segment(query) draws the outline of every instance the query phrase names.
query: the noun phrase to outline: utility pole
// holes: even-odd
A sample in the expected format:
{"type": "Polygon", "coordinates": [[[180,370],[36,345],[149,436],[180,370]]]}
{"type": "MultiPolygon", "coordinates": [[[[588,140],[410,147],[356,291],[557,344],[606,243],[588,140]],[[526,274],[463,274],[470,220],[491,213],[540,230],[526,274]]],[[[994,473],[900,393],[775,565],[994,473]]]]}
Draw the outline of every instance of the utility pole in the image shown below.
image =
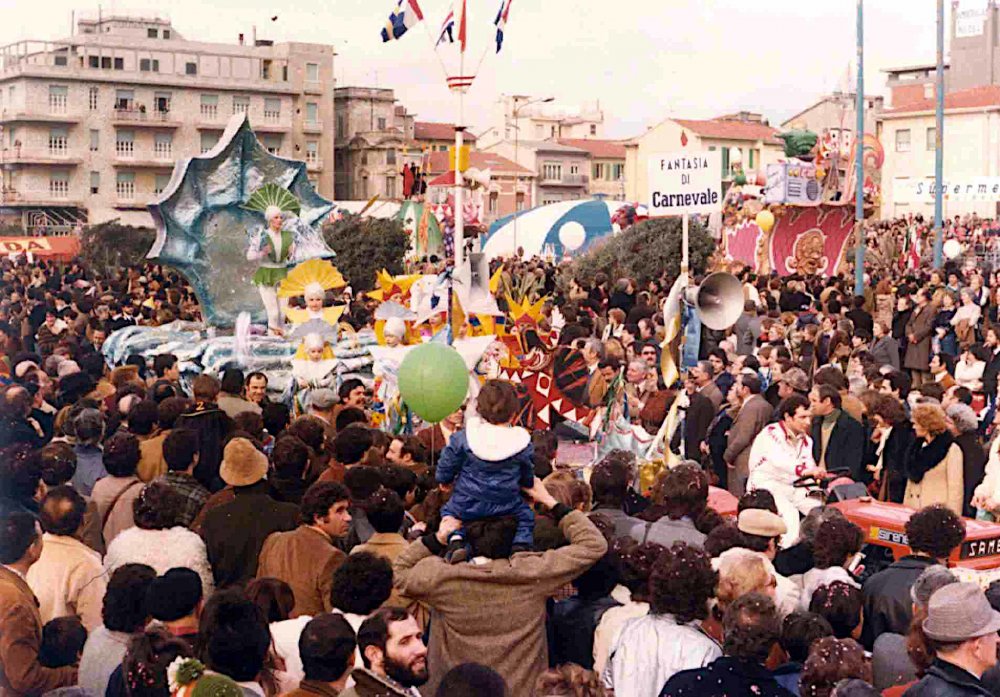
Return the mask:
{"type": "Polygon", "coordinates": [[[856,57],[856,121],[854,139],[856,166],[855,214],[856,226],[855,272],[855,295],[864,295],[864,274],[866,243],[864,225],[864,135],[865,129],[864,108],[865,108],[863,64],[864,52],[863,29],[863,0],[857,0],[856,57]]]}
{"type": "Polygon", "coordinates": [[[934,226],[935,238],[933,252],[933,265],[937,270],[943,266],[943,194],[942,190],[943,180],[944,76],[944,0],[937,0],[937,48],[936,65],[935,162],[935,189],[934,212],[934,226]]]}

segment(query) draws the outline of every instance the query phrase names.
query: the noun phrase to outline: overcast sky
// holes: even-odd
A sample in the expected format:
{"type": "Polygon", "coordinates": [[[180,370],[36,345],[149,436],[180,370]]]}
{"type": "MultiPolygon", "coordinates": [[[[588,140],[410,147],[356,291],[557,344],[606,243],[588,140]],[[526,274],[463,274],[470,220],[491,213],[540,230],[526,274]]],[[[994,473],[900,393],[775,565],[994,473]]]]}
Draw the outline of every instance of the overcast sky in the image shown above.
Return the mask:
{"type": "MultiPolygon", "coordinates": [[[[469,62],[474,64],[487,51],[475,84],[466,99],[467,122],[476,132],[486,127],[496,97],[503,92],[548,96],[567,103],[600,100],[610,137],[630,137],[668,116],[700,118],[741,110],[761,111],[776,124],[841,83],[855,54],[855,1],[851,0],[514,0],[502,53],[492,53],[493,19],[501,0],[469,0],[469,62]]],[[[399,41],[384,45],[378,35],[396,0],[171,0],[162,4],[176,28],[188,39],[231,42],[256,23],[259,38],[332,43],[338,54],[335,65],[338,84],[393,87],[399,100],[422,120],[453,120],[456,109],[426,31],[418,25],[399,41]]],[[[935,60],[935,0],[870,0],[866,3],[865,44],[866,93],[886,93],[883,68],[935,60]]],[[[0,43],[65,37],[69,32],[71,10],[97,11],[97,3],[68,0],[44,0],[44,16],[37,2],[1,0],[0,43]]],[[[452,0],[420,0],[429,33],[436,34],[452,0]]],[[[125,2],[103,2],[103,12],[143,11],[151,1],[125,2]]],[[[982,6],[986,0],[963,0],[961,8],[982,6]]],[[[454,60],[451,50],[437,53],[445,62],[454,60]]]]}

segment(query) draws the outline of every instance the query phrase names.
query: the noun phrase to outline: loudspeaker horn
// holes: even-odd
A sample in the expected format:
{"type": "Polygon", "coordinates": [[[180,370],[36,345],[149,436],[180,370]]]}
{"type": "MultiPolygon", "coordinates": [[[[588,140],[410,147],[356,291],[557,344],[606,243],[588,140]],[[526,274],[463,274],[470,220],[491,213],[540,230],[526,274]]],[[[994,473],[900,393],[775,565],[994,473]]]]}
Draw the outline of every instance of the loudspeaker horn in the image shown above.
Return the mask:
{"type": "Polygon", "coordinates": [[[725,330],[732,326],[741,315],[745,303],[743,285],[735,275],[723,272],[717,272],[708,276],[697,289],[692,302],[700,317],[702,324],[713,330],[725,330]]]}

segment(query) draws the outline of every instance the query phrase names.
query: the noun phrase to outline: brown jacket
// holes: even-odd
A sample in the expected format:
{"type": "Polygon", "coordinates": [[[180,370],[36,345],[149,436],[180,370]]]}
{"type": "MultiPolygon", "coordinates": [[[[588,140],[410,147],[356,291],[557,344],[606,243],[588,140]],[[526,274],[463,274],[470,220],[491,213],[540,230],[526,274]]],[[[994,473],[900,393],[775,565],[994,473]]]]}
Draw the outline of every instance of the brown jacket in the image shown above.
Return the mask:
{"type": "MultiPolygon", "coordinates": [[[[410,544],[399,533],[380,533],[376,532],[364,543],[356,546],[351,550],[351,554],[366,552],[383,557],[394,563],[396,559],[410,544]]],[[[426,628],[429,618],[429,612],[418,603],[400,594],[394,587],[391,594],[383,606],[405,607],[415,617],[422,628],[426,628]]]]}
{"type": "Polygon", "coordinates": [[[140,438],[140,459],[136,471],[138,478],[144,482],[149,482],[165,474],[167,470],[167,465],[163,456],[163,444],[170,430],[151,436],[140,438]]]}
{"type": "Polygon", "coordinates": [[[929,304],[922,309],[915,308],[905,326],[906,336],[903,340],[906,346],[903,364],[905,369],[927,372],[929,368],[934,319],[937,313],[933,305],[929,304]],[[912,333],[917,343],[910,343],[909,338],[912,333]]]}
{"type": "MultiPolygon", "coordinates": [[[[363,667],[357,667],[351,672],[351,677],[355,682],[354,686],[341,692],[340,697],[412,697],[412,693],[386,677],[378,675],[363,667]]],[[[423,695],[433,695],[424,688],[421,688],[423,695]]]]}
{"type": "Polygon", "coordinates": [[[332,610],[330,594],[334,572],[347,556],[335,547],[331,539],[322,532],[310,526],[301,525],[296,529],[286,532],[275,532],[268,536],[263,545],[258,562],[257,577],[277,578],[289,584],[293,590],[295,601],[292,618],[304,615],[313,616],[332,610]]]}
{"type": "Polygon", "coordinates": [[[429,606],[433,612],[427,662],[431,673],[429,682],[420,691],[433,696],[443,675],[460,663],[477,662],[490,666],[506,679],[510,695],[530,695],[536,678],[548,667],[545,620],[547,599],[603,556],[608,548],[605,538],[582,512],[570,511],[560,520],[560,528],[569,541],[567,546],[540,553],[519,553],[508,559],[490,560],[483,564],[471,563],[450,564],[433,554],[423,541],[413,542],[397,559],[394,566],[396,587],[402,593],[429,606]]]}
{"type": "Polygon", "coordinates": [[[42,624],[37,601],[27,583],[15,572],[0,565],[0,697],[16,697],[41,694],[62,687],[74,685],[77,678],[77,671],[75,667],[52,669],[41,666],[38,661],[42,624]]]}
{"type": "Polygon", "coordinates": [[[296,690],[288,691],[279,697],[335,697],[346,694],[346,692],[339,692],[327,683],[307,679],[303,679],[296,690]]]}
{"type": "Polygon", "coordinates": [[[770,421],[773,411],[771,405],[760,395],[752,395],[741,407],[730,428],[726,448],[723,454],[723,459],[730,470],[728,474],[729,491],[738,497],[744,493],[748,472],[749,455],[754,439],[770,421]]]}

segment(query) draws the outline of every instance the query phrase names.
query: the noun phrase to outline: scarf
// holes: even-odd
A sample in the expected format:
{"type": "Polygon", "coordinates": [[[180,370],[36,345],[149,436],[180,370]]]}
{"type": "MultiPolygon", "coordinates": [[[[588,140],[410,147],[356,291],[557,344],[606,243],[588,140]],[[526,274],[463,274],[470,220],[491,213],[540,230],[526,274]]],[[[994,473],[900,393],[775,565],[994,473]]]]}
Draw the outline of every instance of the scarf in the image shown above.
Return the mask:
{"type": "Polygon", "coordinates": [[[928,471],[934,468],[945,458],[950,447],[955,441],[949,433],[942,433],[934,438],[930,443],[925,443],[921,438],[914,442],[906,459],[905,469],[907,477],[912,483],[920,483],[928,471]]]}

